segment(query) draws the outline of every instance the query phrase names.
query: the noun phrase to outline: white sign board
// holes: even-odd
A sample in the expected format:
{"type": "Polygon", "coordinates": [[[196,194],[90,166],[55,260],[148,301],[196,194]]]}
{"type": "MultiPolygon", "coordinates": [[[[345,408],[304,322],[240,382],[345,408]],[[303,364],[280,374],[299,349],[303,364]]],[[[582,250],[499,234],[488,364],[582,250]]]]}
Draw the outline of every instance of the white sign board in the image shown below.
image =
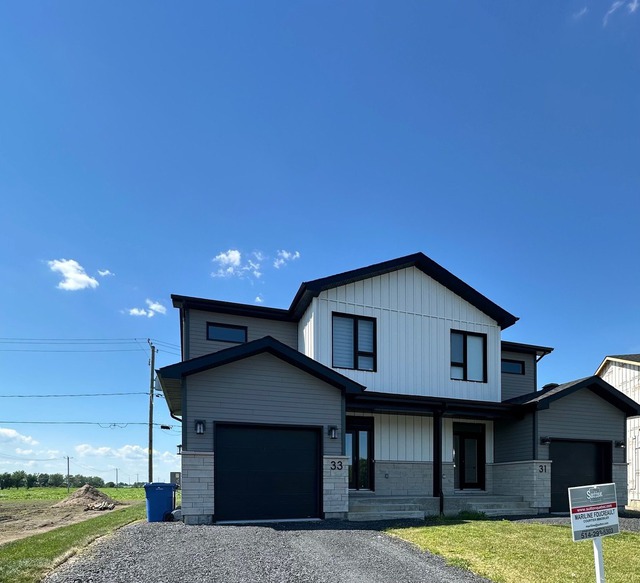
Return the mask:
{"type": "Polygon", "coordinates": [[[594,539],[600,537],[619,534],[619,526],[616,491],[615,483],[604,484],[568,488],[572,531],[574,542],[594,539]]]}

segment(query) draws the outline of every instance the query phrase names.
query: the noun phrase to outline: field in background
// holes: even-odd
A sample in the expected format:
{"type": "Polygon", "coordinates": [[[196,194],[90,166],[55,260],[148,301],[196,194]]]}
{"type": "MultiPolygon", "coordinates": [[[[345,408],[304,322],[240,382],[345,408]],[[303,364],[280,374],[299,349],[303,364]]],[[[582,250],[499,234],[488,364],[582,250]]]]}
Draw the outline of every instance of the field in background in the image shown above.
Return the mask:
{"type": "MultiPolygon", "coordinates": [[[[23,487],[19,488],[11,488],[0,490],[0,505],[4,501],[26,501],[31,500],[56,502],[62,500],[68,496],[68,492],[66,487],[35,487],[29,489],[23,487]]],[[[145,499],[145,492],[144,488],[99,488],[99,490],[115,500],[127,502],[145,499]]],[[[71,488],[70,493],[74,492],[76,488],[71,488]]]]}

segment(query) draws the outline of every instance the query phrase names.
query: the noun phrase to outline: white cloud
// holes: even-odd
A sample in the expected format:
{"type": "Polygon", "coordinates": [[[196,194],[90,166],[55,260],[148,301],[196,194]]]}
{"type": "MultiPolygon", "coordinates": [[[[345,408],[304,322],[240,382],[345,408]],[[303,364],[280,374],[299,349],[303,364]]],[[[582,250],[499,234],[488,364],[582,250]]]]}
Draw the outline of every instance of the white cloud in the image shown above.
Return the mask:
{"type": "Polygon", "coordinates": [[[74,260],[61,259],[48,261],[48,265],[53,272],[56,272],[63,276],[63,280],[56,286],[60,289],[70,291],[75,291],[90,288],[96,288],[99,284],[95,278],[89,276],[78,262],[74,260]]]}
{"type": "Polygon", "coordinates": [[[132,308],[128,310],[129,315],[133,316],[142,317],[152,318],[155,314],[160,314],[165,315],[167,310],[166,307],[159,302],[146,299],[145,302],[149,309],[139,308],[132,308]]]}
{"type": "Polygon", "coordinates": [[[115,274],[109,270],[107,269],[103,270],[98,270],[98,274],[102,277],[111,276],[115,276],[115,274]]]}
{"type": "Polygon", "coordinates": [[[291,252],[284,250],[279,250],[272,266],[277,269],[285,265],[289,262],[300,258],[300,253],[297,251],[291,252]]]}
{"type": "Polygon", "coordinates": [[[218,269],[211,273],[212,277],[220,277],[224,278],[233,277],[243,278],[247,275],[251,275],[257,279],[262,276],[261,267],[261,262],[264,257],[262,253],[258,251],[252,253],[253,259],[248,259],[243,263],[242,254],[238,249],[229,249],[228,251],[220,253],[214,257],[212,261],[218,265],[218,269]]]}
{"type": "Polygon", "coordinates": [[[8,443],[15,442],[30,445],[37,445],[38,441],[29,436],[21,434],[15,430],[8,428],[4,428],[0,427],[0,443],[8,443]]]}
{"type": "Polygon", "coordinates": [[[256,301],[254,302],[260,304],[264,303],[264,299],[260,293],[259,295],[257,295],[254,301],[256,301]]]}
{"type": "Polygon", "coordinates": [[[137,308],[132,308],[127,312],[132,316],[148,316],[147,312],[145,309],[137,308]]]}
{"type": "MultiPolygon", "coordinates": [[[[103,446],[95,447],[89,444],[80,444],[74,447],[77,456],[82,457],[115,458],[127,462],[132,462],[148,460],[148,448],[133,444],[128,444],[118,448],[113,448],[109,446],[103,446]]],[[[174,463],[179,459],[177,455],[167,451],[163,452],[153,449],[154,458],[167,463],[174,463]]]]}
{"type": "Polygon", "coordinates": [[[158,302],[147,299],[146,298],[146,303],[150,311],[155,312],[153,313],[166,314],[167,310],[165,306],[158,302]]]}
{"type": "Polygon", "coordinates": [[[613,14],[626,5],[629,14],[632,14],[636,12],[640,6],[640,0],[614,0],[609,9],[606,13],[603,19],[603,26],[607,26],[609,19],[613,14]]]}
{"type": "Polygon", "coordinates": [[[572,16],[575,20],[581,19],[583,17],[588,13],[588,7],[586,6],[580,10],[574,13],[572,16]]]}

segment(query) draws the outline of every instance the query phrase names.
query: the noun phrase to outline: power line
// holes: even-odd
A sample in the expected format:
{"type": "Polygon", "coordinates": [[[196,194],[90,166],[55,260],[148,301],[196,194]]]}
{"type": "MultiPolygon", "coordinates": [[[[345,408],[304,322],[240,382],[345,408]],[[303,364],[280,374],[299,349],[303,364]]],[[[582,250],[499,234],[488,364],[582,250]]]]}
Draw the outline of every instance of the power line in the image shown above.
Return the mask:
{"type": "MultiPolygon", "coordinates": [[[[47,425],[97,425],[103,428],[124,428],[130,425],[141,425],[148,426],[148,422],[98,422],[76,421],[8,421],[0,420],[0,424],[24,424],[47,425]]],[[[173,425],[157,423],[152,424],[157,427],[166,426],[173,430],[173,425]]]]}
{"type": "Polygon", "coordinates": [[[4,395],[0,395],[0,398],[55,398],[78,397],[94,397],[115,396],[138,395],[147,395],[147,392],[128,392],[106,393],[90,393],[82,394],[78,393],[74,394],[32,394],[28,395],[22,394],[4,395]]]}
{"type": "Polygon", "coordinates": [[[58,457],[50,458],[46,459],[42,459],[26,458],[17,456],[13,456],[5,454],[0,454],[0,457],[13,460],[20,461],[35,461],[39,462],[50,461],[55,461],[61,459],[58,457]]]}
{"type": "Polygon", "coordinates": [[[141,350],[139,348],[133,349],[99,349],[77,350],[69,350],[47,349],[7,349],[1,348],[0,352],[19,352],[42,353],[95,353],[118,352],[137,352],[141,350]]]}

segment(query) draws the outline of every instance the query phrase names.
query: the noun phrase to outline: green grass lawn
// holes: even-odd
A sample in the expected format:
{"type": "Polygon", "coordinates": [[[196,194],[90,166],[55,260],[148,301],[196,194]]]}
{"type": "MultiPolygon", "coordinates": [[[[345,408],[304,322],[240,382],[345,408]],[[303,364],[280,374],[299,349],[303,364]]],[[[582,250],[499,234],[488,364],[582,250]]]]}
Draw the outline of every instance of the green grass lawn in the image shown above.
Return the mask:
{"type": "MultiPolygon", "coordinates": [[[[472,521],[445,519],[423,527],[389,529],[388,533],[413,543],[422,549],[443,556],[450,564],[462,567],[498,583],[548,583],[587,582],[596,581],[592,541],[573,543],[570,527],[517,522],[480,520],[472,521]]],[[[603,538],[606,583],[627,583],[640,582],[640,534],[626,532],[619,535],[603,538]]]]}
{"type": "Polygon", "coordinates": [[[126,524],[145,518],[145,504],[140,502],[112,512],[82,522],[16,541],[0,545],[0,583],[37,583],[50,570],[97,538],[110,533],[126,524]]]}

